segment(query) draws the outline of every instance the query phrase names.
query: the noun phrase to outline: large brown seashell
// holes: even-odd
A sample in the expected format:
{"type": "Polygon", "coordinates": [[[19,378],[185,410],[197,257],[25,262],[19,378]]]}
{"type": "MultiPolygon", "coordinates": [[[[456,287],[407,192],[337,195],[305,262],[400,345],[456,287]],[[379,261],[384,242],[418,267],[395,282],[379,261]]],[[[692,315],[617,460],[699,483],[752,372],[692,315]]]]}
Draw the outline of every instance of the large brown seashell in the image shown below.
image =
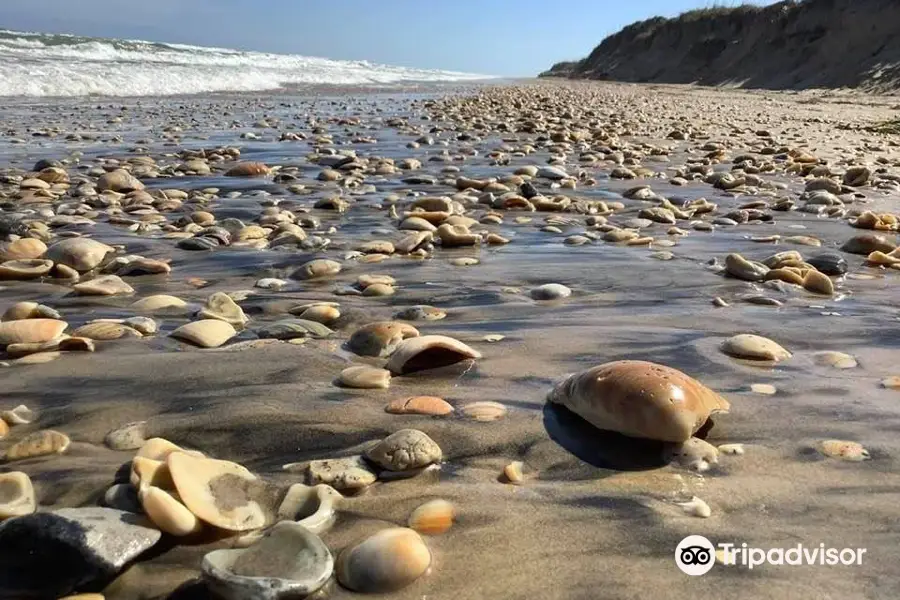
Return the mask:
{"type": "Polygon", "coordinates": [[[684,442],[700,429],[713,413],[727,411],[730,405],[724,398],[698,381],[673,368],[645,361],[615,361],[591,368],[571,376],[555,387],[548,396],[548,401],[562,405],[600,429],[614,431],[630,436],[670,442],[684,442]]]}
{"type": "Polygon", "coordinates": [[[68,326],[66,322],[53,319],[25,319],[0,323],[0,345],[7,345],[17,343],[43,343],[58,338],[68,326]]]}

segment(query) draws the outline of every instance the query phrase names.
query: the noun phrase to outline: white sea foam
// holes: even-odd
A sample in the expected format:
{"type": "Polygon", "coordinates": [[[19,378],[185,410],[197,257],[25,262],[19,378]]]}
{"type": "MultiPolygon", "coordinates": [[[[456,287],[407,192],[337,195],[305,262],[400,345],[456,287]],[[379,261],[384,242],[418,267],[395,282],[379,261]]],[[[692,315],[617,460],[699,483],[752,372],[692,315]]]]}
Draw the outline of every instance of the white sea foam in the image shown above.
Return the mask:
{"type": "Polygon", "coordinates": [[[344,61],[294,55],[286,55],[131,40],[114,40],[61,35],[16,32],[0,30],[0,96],[72,96],[95,95],[128,96],[192,94],[206,92],[269,90],[294,85],[313,84],[364,85],[385,85],[404,82],[462,81],[489,78],[484,75],[380,65],[363,61],[344,61]]]}

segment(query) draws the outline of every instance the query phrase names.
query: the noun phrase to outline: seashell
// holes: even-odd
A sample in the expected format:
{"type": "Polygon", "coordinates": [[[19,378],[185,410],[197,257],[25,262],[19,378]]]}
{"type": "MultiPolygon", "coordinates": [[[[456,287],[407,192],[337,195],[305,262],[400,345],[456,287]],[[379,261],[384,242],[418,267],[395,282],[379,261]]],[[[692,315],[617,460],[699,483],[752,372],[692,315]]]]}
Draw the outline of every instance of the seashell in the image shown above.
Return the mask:
{"type": "Polygon", "coordinates": [[[116,275],[106,275],[73,285],[73,290],[80,295],[85,295],[108,296],[133,294],[135,290],[128,284],[116,275]]]}
{"type": "MultiPolygon", "coordinates": [[[[311,485],[325,484],[339,490],[357,491],[374,483],[378,477],[360,455],[343,458],[318,460],[310,461],[307,467],[307,482],[311,485]]],[[[284,469],[289,469],[295,465],[285,465],[284,469]]]]}
{"type": "Polygon", "coordinates": [[[711,516],[711,510],[708,504],[699,497],[694,496],[689,502],[679,503],[679,504],[687,514],[700,518],[707,518],[711,516]]]}
{"type": "Polygon", "coordinates": [[[246,531],[263,527],[268,522],[261,502],[265,503],[265,484],[243,466],[231,462],[206,458],[194,457],[182,452],[173,452],[165,459],[181,500],[192,513],[207,523],[228,531],[246,531]]]}
{"type": "Polygon", "coordinates": [[[336,508],[343,496],[331,486],[323,484],[309,486],[298,483],[290,486],[279,507],[277,513],[278,519],[296,521],[314,533],[319,534],[329,529],[336,519],[336,508]]]}
{"type": "Polygon", "coordinates": [[[373,240],[362,244],[357,247],[356,250],[364,254],[393,254],[395,250],[394,244],[386,240],[373,240]]]}
{"type": "Polygon", "coordinates": [[[409,585],[427,571],[431,563],[431,554],[420,535],[411,529],[401,528],[391,528],[379,532],[357,545],[346,549],[339,555],[336,567],[337,578],[341,585],[355,591],[365,593],[384,593],[398,590],[409,585]]]}
{"type": "Polygon", "coordinates": [[[388,322],[371,323],[362,327],[355,331],[348,341],[348,348],[355,353],[362,356],[377,356],[381,357],[390,355],[403,340],[420,335],[417,329],[404,323],[388,322]]]}
{"type": "Polygon", "coordinates": [[[6,450],[4,457],[7,462],[12,461],[63,453],[67,450],[70,444],[70,439],[65,434],[52,430],[40,430],[27,436],[6,450]]]}
{"type": "Polygon", "coordinates": [[[447,314],[445,311],[431,306],[423,305],[417,305],[405,309],[395,313],[393,318],[396,319],[412,321],[419,320],[432,321],[444,319],[447,314]]]}
{"type": "Polygon", "coordinates": [[[158,332],[159,328],[157,322],[150,318],[141,316],[134,317],[130,317],[121,321],[121,324],[126,325],[134,329],[144,336],[148,336],[153,335],[158,332]]]}
{"type": "Polygon", "coordinates": [[[776,387],[770,384],[754,383],[749,386],[751,392],[758,394],[765,395],[774,395],[777,391],[776,387]]]}
{"type": "Polygon", "coordinates": [[[140,333],[134,329],[123,324],[99,321],[86,324],[78,328],[72,332],[73,336],[85,338],[93,340],[102,341],[116,340],[126,338],[138,338],[142,337],[140,333]]]}
{"type": "Polygon", "coordinates": [[[115,251],[112,247],[89,238],[79,237],[65,239],[55,243],[47,251],[45,257],[58,265],[63,265],[79,272],[89,271],[99,266],[108,254],[115,251]]]}
{"type": "Polygon", "coordinates": [[[68,337],[60,340],[57,345],[57,349],[60,351],[71,352],[95,352],[95,345],[93,340],[81,337],[68,337]]]}
{"type": "Polygon", "coordinates": [[[10,425],[12,426],[29,424],[34,420],[35,416],[33,411],[23,404],[21,404],[10,410],[0,412],[0,418],[10,425]]]}
{"type": "Polygon", "coordinates": [[[259,541],[244,549],[225,549],[215,550],[205,555],[201,564],[202,575],[206,585],[216,596],[225,600],[289,600],[308,597],[324,586],[332,576],[334,569],[334,560],[328,548],[317,535],[298,523],[282,521],[266,532],[259,541]]]}
{"type": "Polygon", "coordinates": [[[380,283],[376,283],[366,287],[363,291],[361,295],[370,297],[377,296],[389,296],[395,294],[395,289],[390,285],[380,283]]]}
{"type": "Polygon", "coordinates": [[[808,291],[818,294],[832,296],[835,290],[832,280],[827,276],[817,271],[810,269],[803,279],[803,287],[808,291]]]}
{"type": "Polygon", "coordinates": [[[51,319],[59,319],[60,315],[57,311],[44,305],[39,304],[35,302],[26,301],[17,303],[5,311],[2,317],[2,321],[10,321],[28,319],[46,318],[51,319]]]}
{"type": "Polygon", "coordinates": [[[359,365],[348,367],[339,374],[338,383],[345,387],[363,389],[386,389],[390,386],[391,372],[387,370],[373,367],[359,365]]]}
{"type": "Polygon", "coordinates": [[[35,238],[20,238],[20,239],[0,245],[0,262],[18,260],[41,259],[47,251],[47,245],[42,241],[35,238]]]}
{"type": "Polygon", "coordinates": [[[110,191],[124,193],[144,189],[144,184],[139,181],[135,176],[125,169],[120,168],[105,173],[98,178],[97,183],[97,189],[99,192],[110,191]]]}
{"type": "Polygon", "coordinates": [[[726,256],[725,264],[726,272],[733,277],[747,281],[761,281],[769,270],[767,266],[761,263],[749,261],[739,254],[733,253],[726,256]]]}
{"type": "Polygon", "coordinates": [[[196,452],[185,450],[181,447],[163,438],[152,438],[143,443],[135,457],[143,457],[152,459],[158,461],[165,461],[169,454],[173,452],[183,452],[191,454],[196,452]]]}
{"type": "Polygon", "coordinates": [[[861,255],[868,255],[876,251],[880,251],[884,253],[889,253],[897,248],[897,244],[889,240],[886,236],[879,234],[867,234],[856,235],[846,242],[841,248],[844,252],[861,255]]]}
{"type": "Polygon", "coordinates": [[[385,411],[392,414],[446,415],[454,411],[454,407],[439,397],[423,396],[417,396],[408,398],[395,400],[390,403],[385,407],[385,411]]]}
{"type": "Polygon", "coordinates": [[[338,274],[341,270],[341,266],[338,262],[327,259],[315,259],[304,264],[292,273],[289,278],[302,280],[315,279],[329,277],[338,274]]]}
{"type": "Polygon", "coordinates": [[[410,528],[421,534],[428,535],[439,535],[446,532],[451,528],[455,515],[455,509],[452,503],[445,500],[437,499],[422,504],[413,511],[408,520],[408,524],[410,528]]]}
{"type": "Polygon", "coordinates": [[[26,319],[0,323],[0,345],[6,345],[18,343],[44,343],[58,338],[68,326],[66,322],[53,319],[26,319]]]}
{"type": "Polygon", "coordinates": [[[513,461],[505,466],[503,470],[503,476],[508,483],[515,485],[520,485],[524,482],[523,463],[520,461],[513,461]]]}
{"type": "Polygon", "coordinates": [[[130,482],[135,488],[140,489],[147,486],[154,486],[170,490],[174,489],[174,484],[172,480],[170,471],[166,463],[162,460],[156,460],[140,456],[135,456],[131,464],[131,469],[129,478],[130,482]]]}
{"type": "Polygon", "coordinates": [[[531,297],[536,300],[543,301],[556,300],[570,297],[572,292],[571,289],[563,285],[555,283],[549,283],[533,288],[530,293],[531,297]]]}
{"type": "Polygon", "coordinates": [[[170,336],[203,348],[216,348],[221,346],[237,334],[233,326],[227,322],[209,319],[184,324],[172,332],[170,336]]]}
{"type": "Polygon", "coordinates": [[[15,471],[0,474],[0,521],[33,513],[36,509],[36,502],[34,489],[31,481],[26,473],[15,471]]]}
{"type": "Polygon", "coordinates": [[[223,292],[217,292],[208,297],[204,307],[200,311],[198,316],[202,319],[215,319],[227,322],[236,327],[243,327],[249,320],[240,306],[227,294],[223,292]]]}
{"type": "Polygon", "coordinates": [[[253,177],[266,176],[270,174],[270,168],[262,162],[238,162],[223,174],[229,177],[253,177]]]}
{"type": "Polygon", "coordinates": [[[436,234],[444,248],[478,245],[481,241],[481,235],[470,233],[466,226],[445,224],[440,225],[437,229],[436,234]]]}
{"type": "Polygon", "coordinates": [[[767,338],[751,334],[740,334],[727,339],[722,346],[722,350],[727,354],[734,357],[755,360],[780,361],[791,357],[791,353],[775,342],[767,338]]]}
{"type": "Polygon", "coordinates": [[[202,529],[203,523],[175,497],[165,490],[153,486],[141,487],[138,493],[141,506],[154,525],[164,532],[174,536],[181,537],[196,533],[202,529]]]}
{"type": "Polygon", "coordinates": [[[364,455],[368,460],[381,467],[390,471],[408,471],[441,462],[442,452],[439,446],[427,435],[419,430],[411,429],[403,429],[392,434],[367,451],[364,455]]]}
{"type": "Polygon", "coordinates": [[[273,339],[286,340],[310,337],[310,338],[321,339],[327,337],[333,333],[333,331],[319,322],[302,319],[284,319],[276,322],[264,325],[255,331],[260,338],[267,339],[273,339]]]}
{"type": "Polygon", "coordinates": [[[0,279],[9,280],[26,280],[39,278],[48,274],[53,266],[53,262],[49,260],[35,259],[21,259],[17,260],[10,260],[0,264],[0,279]]]}
{"type": "Polygon", "coordinates": [[[881,386],[888,389],[895,389],[900,390],[900,376],[888,376],[880,381],[881,386]]]}
{"type": "Polygon", "coordinates": [[[846,353],[831,351],[821,351],[813,354],[813,361],[817,364],[823,366],[827,366],[840,369],[848,369],[858,367],[858,362],[854,357],[846,353]]]}
{"type": "Polygon", "coordinates": [[[615,361],[586,370],[569,377],[555,387],[548,396],[548,401],[561,404],[599,429],[619,432],[628,436],[680,443],[690,439],[707,421],[712,414],[729,411],[729,403],[718,394],[698,381],[673,368],[644,361],[615,361]]]}
{"type": "Polygon", "coordinates": [[[387,369],[396,374],[403,374],[455,364],[464,360],[479,359],[482,355],[465,344],[447,336],[433,335],[427,335],[407,339],[399,344],[387,363],[387,369]]]}
{"type": "Polygon", "coordinates": [[[150,312],[167,309],[180,308],[187,306],[186,302],[179,298],[169,295],[161,294],[145,297],[135,302],[129,307],[133,310],[150,312]]]}
{"type": "Polygon", "coordinates": [[[858,442],[838,440],[826,440],[819,443],[817,447],[820,453],[827,457],[834,458],[851,462],[859,462],[871,459],[870,453],[858,442]]]}
{"type": "Polygon", "coordinates": [[[324,324],[330,323],[338,319],[342,315],[337,305],[325,303],[316,303],[303,305],[291,308],[289,312],[296,315],[303,320],[312,321],[324,324]]]}
{"type": "Polygon", "coordinates": [[[497,402],[485,401],[480,401],[467,404],[462,407],[461,411],[464,416],[468,417],[480,422],[489,422],[498,420],[504,417],[507,413],[507,409],[504,405],[497,402]]]}

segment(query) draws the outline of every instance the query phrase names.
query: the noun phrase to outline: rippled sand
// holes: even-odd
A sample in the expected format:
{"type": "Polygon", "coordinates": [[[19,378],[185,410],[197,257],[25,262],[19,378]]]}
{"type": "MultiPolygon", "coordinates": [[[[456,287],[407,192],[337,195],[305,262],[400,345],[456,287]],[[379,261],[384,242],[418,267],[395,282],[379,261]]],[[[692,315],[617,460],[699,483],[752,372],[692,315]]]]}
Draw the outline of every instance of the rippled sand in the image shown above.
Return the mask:
{"type": "MultiPolygon", "coordinates": [[[[512,239],[508,246],[437,250],[426,261],[394,257],[376,265],[344,260],[344,272],[325,283],[296,284],[278,293],[252,287],[260,277],[281,276],[315,255],[340,260],[361,241],[399,237],[381,200],[407,188],[443,196],[456,192],[445,185],[408,185],[388,177],[341,215],[314,209],[333,242],[324,252],[222,248],[209,253],[178,250],[172,240],[132,234],[102,221],[82,232],[146,257],[172,258],[172,275],[128,278],[138,296],[169,293],[200,305],[214,291],[253,291],[241,304],[255,325],[276,320],[284,307],[303,301],[340,301],[343,314],[333,339],[231,350],[198,351],[164,337],[187,317],[163,317],[157,338],[99,343],[95,354],[70,353],[51,363],[0,369],[0,409],[25,403],[39,414],[37,427],[61,430],[74,440],[67,454],[14,464],[33,478],[42,508],[95,504],[130,455],[103,446],[105,433],[125,422],[148,419],[148,433],[242,464],[276,483],[293,484],[301,475],[282,472],[285,463],[345,455],[400,428],[420,428],[441,445],[445,458],[439,476],[378,484],[364,495],[347,500],[336,526],[322,538],[335,550],[388,523],[403,524],[411,511],[425,500],[442,497],[456,504],[459,519],[448,533],[428,540],[435,557],[432,572],[393,598],[890,598],[900,596],[900,573],[895,560],[900,483],[897,468],[900,392],[878,386],[882,378],[899,373],[900,329],[897,295],[900,272],[866,267],[862,256],[846,255],[852,274],[873,275],[871,279],[841,279],[833,299],[795,291],[781,295],[710,270],[705,262],[736,251],[756,260],[789,248],[808,254],[837,247],[862,229],[802,212],[776,213],[773,222],[690,232],[670,248],[563,244],[564,236],[584,231],[584,215],[572,214],[563,236],[539,231],[549,213],[528,213],[533,222],[517,224],[509,211],[502,224],[483,227],[512,239]],[[620,358],[650,360],[683,370],[730,399],[732,412],[717,419],[708,441],[745,444],[746,455],[721,457],[719,466],[702,476],[662,464],[635,447],[543,404],[552,383],[571,372],[620,358]],[[446,320],[414,323],[424,333],[450,334],[485,355],[473,365],[394,378],[388,390],[346,390],[332,384],[342,369],[358,359],[341,347],[355,328],[419,303],[446,309],[446,320]],[[863,566],[723,568],[694,579],[676,570],[673,549],[689,533],[765,548],[803,545],[868,548],[863,566]],[[500,402],[510,409],[504,419],[493,422],[385,414],[384,407],[391,400],[412,395],[438,395],[458,407],[476,399],[500,402]],[[795,355],[775,368],[729,359],[718,347],[722,340],[740,332],[772,337],[795,355]],[[398,279],[397,294],[386,298],[335,296],[331,291],[365,273],[387,273],[398,279]],[[833,438],[860,441],[874,458],[862,464],[825,459],[814,451],[816,441],[833,438]],[[860,366],[844,371],[814,364],[812,352],[835,349],[856,356],[860,366]],[[751,242],[750,235],[811,235],[823,240],[823,248],[751,242]],[[547,282],[565,283],[574,295],[558,302],[534,302],[527,290],[547,282]],[[500,483],[502,468],[514,459],[525,462],[526,482],[519,487],[500,483]],[[691,518],[676,504],[697,495],[713,508],[710,519],[691,518]],[[780,308],[748,304],[739,297],[763,291],[784,301],[780,308]],[[771,397],[748,392],[751,383],[771,383],[779,390],[771,397]],[[448,259],[475,255],[480,265],[452,267],[448,259]],[[664,248],[675,258],[661,262],[649,254],[664,248]],[[731,303],[726,309],[712,306],[717,295],[731,303]],[[199,289],[187,281],[197,276],[209,284],[199,289]],[[484,342],[488,333],[506,336],[499,342],[484,342]]],[[[428,89],[402,94],[184,98],[113,102],[14,103],[0,111],[0,129],[16,131],[0,143],[0,168],[30,169],[38,158],[63,158],[80,149],[83,163],[101,157],[127,158],[138,145],[162,162],[177,149],[238,145],[243,159],[298,166],[309,195],[292,195],[279,183],[212,176],[147,180],[148,189],[243,189],[244,196],[210,203],[211,213],[252,222],[261,212],[259,189],[293,207],[309,207],[330,191],[314,179],[322,167],[306,162],[310,142],[275,142],[287,122],[308,133],[311,115],[339,139],[358,132],[378,138],[378,143],[347,145],[362,153],[423,159],[423,172],[438,175],[444,163],[426,161],[443,146],[404,147],[417,136],[402,135],[382,122],[393,115],[422,116],[428,89]],[[31,136],[28,128],[51,127],[99,135],[100,142],[72,142],[31,136]],[[282,119],[278,131],[251,128],[264,114],[282,119]],[[167,144],[160,132],[169,125],[182,126],[181,140],[167,144]],[[328,119],[359,113],[361,125],[340,125],[328,119]],[[262,140],[240,140],[244,131],[255,131],[262,140]]],[[[757,129],[768,129],[783,145],[806,147],[822,159],[852,158],[862,164],[885,156],[887,172],[900,173],[900,139],[849,129],[897,116],[898,98],[827,93],[785,94],[595,84],[557,89],[600,90],[592,107],[601,123],[614,123],[624,141],[676,146],[667,163],[647,157],[642,164],[661,171],[704,153],[686,154],[707,141],[666,141],[667,131],[689,124],[738,154],[757,129]]],[[[208,546],[174,547],[132,567],[105,591],[108,599],[208,597],[193,580],[208,546]]],[[[622,191],[642,183],[670,199],[707,197],[724,213],[748,202],[699,182],[676,188],[663,179],[609,180],[609,163],[586,168],[598,184],[560,192],[575,197],[621,201],[627,208],[609,219],[633,218],[646,203],[621,198],[622,191]]],[[[125,307],[135,299],[72,299],[62,284],[8,282],[0,291],[0,307],[31,299],[55,307],[74,328],[92,318],[133,316],[125,307]]],[[[446,130],[429,135],[448,140],[451,153],[463,144],[478,148],[479,156],[455,163],[469,177],[505,176],[521,165],[547,163],[547,149],[494,166],[486,154],[503,143],[496,135],[465,143],[446,130]]],[[[898,213],[900,192],[861,189],[879,211],[898,213]]],[[[782,195],[797,197],[804,180],[777,173],[770,180],[788,184],[782,195]]],[[[326,597],[347,598],[354,594],[335,586],[326,597]]],[[[648,232],[663,240],[668,226],[656,224],[648,232]]],[[[437,122],[411,119],[425,133],[437,122]]],[[[577,152],[566,163],[577,171],[577,152]]]]}

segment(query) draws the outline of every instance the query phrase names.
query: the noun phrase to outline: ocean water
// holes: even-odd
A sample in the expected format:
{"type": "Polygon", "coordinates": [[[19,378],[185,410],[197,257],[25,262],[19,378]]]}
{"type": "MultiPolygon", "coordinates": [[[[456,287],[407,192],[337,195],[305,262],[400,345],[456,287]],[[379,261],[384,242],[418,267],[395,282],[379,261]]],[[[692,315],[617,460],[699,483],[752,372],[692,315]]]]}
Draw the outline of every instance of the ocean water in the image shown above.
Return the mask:
{"type": "Polygon", "coordinates": [[[485,75],[381,65],[365,61],[345,61],[295,55],[288,55],[131,40],[121,40],[0,30],[0,96],[26,96],[30,97],[107,95],[117,96],[171,95],[213,92],[268,90],[311,84],[358,85],[386,85],[414,82],[467,81],[490,78],[485,75]]]}

